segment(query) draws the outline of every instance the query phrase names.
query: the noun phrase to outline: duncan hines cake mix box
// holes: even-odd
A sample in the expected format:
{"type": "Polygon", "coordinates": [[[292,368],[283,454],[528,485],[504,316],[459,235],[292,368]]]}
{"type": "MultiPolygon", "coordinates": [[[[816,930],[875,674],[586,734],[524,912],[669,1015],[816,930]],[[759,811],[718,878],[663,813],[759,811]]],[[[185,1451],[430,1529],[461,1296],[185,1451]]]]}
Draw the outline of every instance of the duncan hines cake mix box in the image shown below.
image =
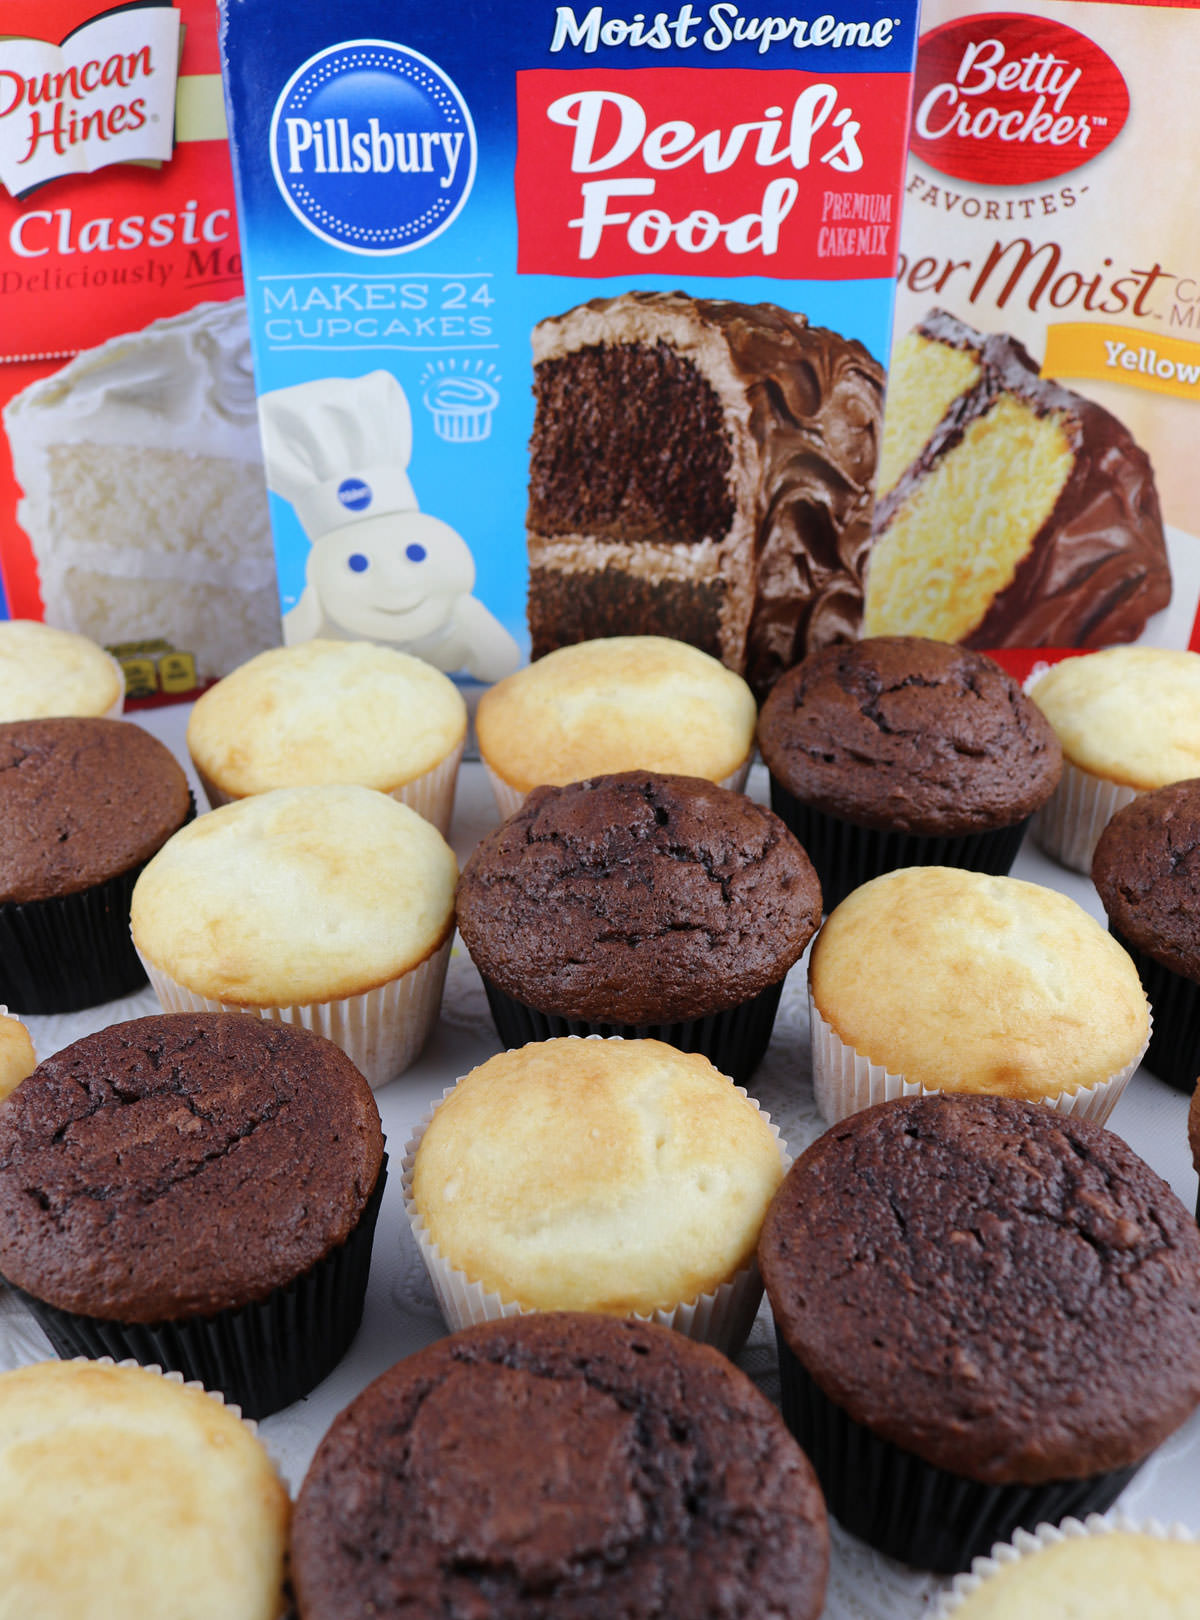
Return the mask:
{"type": "Polygon", "coordinates": [[[0,0],[0,408],[0,558],[10,613],[81,632],[110,647],[123,661],[130,696],[184,696],[281,637],[259,442],[212,0],[159,1],[103,8],[91,0],[0,0]]]}
{"type": "Polygon", "coordinates": [[[623,6],[361,0],[351,10],[316,0],[224,0],[221,34],[264,445],[287,642],[322,636],[381,639],[483,683],[563,643],[621,632],[667,633],[693,641],[765,687],[809,645],[858,633],[890,327],[916,22],[913,3],[837,0],[837,8],[722,3],[639,10],[623,6]]]}
{"type": "Polygon", "coordinates": [[[1126,642],[1196,648],[1200,571],[1200,221],[1192,156],[1200,126],[1200,11],[1194,7],[1048,0],[990,10],[956,0],[928,0],[923,9],[906,186],[895,334],[864,624],[866,633],[918,632],[995,651],[1018,674],[1059,651],[1126,642]]]}

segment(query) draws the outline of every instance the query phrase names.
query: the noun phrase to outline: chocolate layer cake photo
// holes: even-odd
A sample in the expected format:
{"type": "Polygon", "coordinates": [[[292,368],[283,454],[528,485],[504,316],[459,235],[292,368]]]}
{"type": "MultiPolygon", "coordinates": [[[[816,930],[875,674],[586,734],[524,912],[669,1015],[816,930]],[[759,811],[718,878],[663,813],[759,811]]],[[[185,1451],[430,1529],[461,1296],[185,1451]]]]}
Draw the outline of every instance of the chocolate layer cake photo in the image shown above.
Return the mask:
{"type": "Polygon", "coordinates": [[[1122,423],[1099,405],[1040,375],[1035,361],[1011,335],[979,333],[946,312],[934,309],[896,345],[892,358],[863,624],[866,635],[915,634],[976,647],[1096,647],[1138,639],[1150,617],[1170,603],[1172,587],[1159,502],[1150,461],[1122,423]]]}
{"type": "Polygon", "coordinates": [[[534,659],[564,644],[618,634],[660,634],[690,641],[745,676],[759,696],[812,647],[858,636],[882,412],[883,370],[863,346],[776,306],[640,291],[592,301],[538,324],[533,333],[536,412],[530,451],[528,534],[530,577],[528,610],[534,659]]]}

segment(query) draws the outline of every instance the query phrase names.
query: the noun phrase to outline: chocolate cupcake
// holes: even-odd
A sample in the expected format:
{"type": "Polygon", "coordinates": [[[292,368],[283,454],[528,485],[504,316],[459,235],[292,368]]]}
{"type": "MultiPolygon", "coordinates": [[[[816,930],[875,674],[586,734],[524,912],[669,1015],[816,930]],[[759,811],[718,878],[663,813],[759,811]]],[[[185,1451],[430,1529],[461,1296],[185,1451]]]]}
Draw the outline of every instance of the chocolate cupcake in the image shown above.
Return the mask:
{"type": "Polygon", "coordinates": [[[71,1012],[125,995],[145,984],[147,978],[128,935],[133,884],[150,857],[195,813],[185,775],[167,748],[138,725],[108,719],[59,717],[0,725],[0,1000],[23,1015],[71,1012]]]}
{"type": "Polygon", "coordinates": [[[1109,929],[1133,959],[1154,1014],[1154,1026],[1144,1063],[1153,1073],[1179,1089],[1190,1093],[1200,1073],[1200,779],[1192,778],[1139,796],[1113,816],[1099,838],[1092,863],[1092,877],[1109,920],[1109,929]]]}
{"type": "Polygon", "coordinates": [[[339,1620],[348,1613],[481,1615],[501,1620],[553,1615],[556,1620],[605,1620],[650,1614],[708,1620],[736,1616],[815,1620],[822,1608],[829,1554],[824,1508],[809,1465],[776,1412],[745,1375],[718,1353],[660,1327],[567,1313],[520,1317],[465,1330],[412,1355],[376,1380],[339,1416],[318,1450],[301,1489],[293,1522],[292,1568],[301,1620],[339,1620]]]}
{"type": "Polygon", "coordinates": [[[0,1274],[24,1294],[59,1355],[127,1357],[173,1369],[221,1391],[251,1416],[263,1416],[301,1397],[327,1374],[350,1346],[361,1317],[373,1232],[384,1180],[382,1130],[370,1088],[338,1047],[306,1031],[233,1014],[180,1014],[135,1019],[83,1038],[40,1065],[0,1109],[0,1274]]]}
{"type": "Polygon", "coordinates": [[[827,910],[832,910],[851,889],[877,875],[902,866],[946,864],[1003,876],[1011,869],[1030,816],[1052,793],[1061,771],[1061,753],[1051,726],[1010,677],[983,653],[916,637],[881,637],[823,648],[783,675],[763,706],[758,729],[759,748],[771,774],[771,803],[800,839],[818,871],[827,910]]]}
{"type": "Polygon", "coordinates": [[[653,1038],[705,1055],[723,1073],[743,1082],[752,1074],[768,1043],[784,978],[807,944],[820,918],[820,888],[804,851],[776,815],[747,799],[699,778],[628,772],[533,791],[518,812],[481,842],[464,869],[456,898],[461,935],[484,981],[499,1034],[508,1048],[559,1035],[591,1033],[653,1038]]]}
{"type": "Polygon", "coordinates": [[[1179,1427],[1200,1401],[1200,1231],[1174,1194],[1118,1137],[1087,1122],[1057,1116],[1038,1105],[998,1097],[950,1096],[888,1102],[851,1117],[819,1139],[795,1164],[766,1218],[758,1254],[777,1327],[785,1417],[811,1457],[833,1513],[849,1529],[888,1554],[933,1570],[958,1571],[1017,1529],[1109,1507],[1152,1450],[1179,1427]]]}

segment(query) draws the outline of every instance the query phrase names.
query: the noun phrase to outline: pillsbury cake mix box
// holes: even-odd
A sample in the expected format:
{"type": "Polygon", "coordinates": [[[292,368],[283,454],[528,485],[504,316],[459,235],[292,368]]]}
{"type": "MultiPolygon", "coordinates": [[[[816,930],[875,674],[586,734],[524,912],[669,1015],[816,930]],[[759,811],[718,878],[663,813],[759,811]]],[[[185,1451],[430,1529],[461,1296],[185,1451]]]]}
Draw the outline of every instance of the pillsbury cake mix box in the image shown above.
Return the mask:
{"type": "Polygon", "coordinates": [[[0,0],[0,568],[9,612],[89,635],[121,657],[129,695],[150,700],[187,696],[280,637],[280,620],[257,422],[213,0],[151,0],[109,6],[98,0],[0,0]]]}
{"type": "Polygon", "coordinates": [[[1109,0],[1027,0],[993,9],[974,0],[925,0],[905,188],[896,326],[863,625],[868,633],[922,633],[992,651],[1018,675],[1065,653],[1121,643],[1200,650],[1200,476],[1200,220],[1192,155],[1200,128],[1200,6],[1109,0]]]}
{"type": "Polygon", "coordinates": [[[668,633],[694,642],[765,687],[809,646],[859,631],[898,249],[899,205],[916,36],[915,0],[630,5],[369,0],[338,8],[322,0],[222,0],[221,50],[237,183],[262,439],[287,642],[322,636],[379,639],[484,683],[563,643],[615,633],[668,633]]]}

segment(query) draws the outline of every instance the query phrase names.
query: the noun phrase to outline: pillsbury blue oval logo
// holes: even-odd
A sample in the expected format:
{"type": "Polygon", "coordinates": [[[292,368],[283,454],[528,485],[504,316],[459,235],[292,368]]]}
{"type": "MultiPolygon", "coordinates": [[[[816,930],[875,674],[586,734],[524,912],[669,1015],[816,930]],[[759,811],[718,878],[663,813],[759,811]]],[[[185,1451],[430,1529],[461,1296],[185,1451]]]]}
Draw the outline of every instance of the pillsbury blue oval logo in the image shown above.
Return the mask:
{"type": "Polygon", "coordinates": [[[455,84],[431,60],[406,47],[382,40],[358,40],[335,45],[310,58],[291,76],[276,105],[270,131],[270,156],[275,180],[290,209],[312,233],[331,244],[365,255],[397,254],[417,247],[441,233],[459,213],[471,189],[476,171],[476,139],[469,111],[455,84]]]}
{"type": "Polygon", "coordinates": [[[358,512],[366,509],[371,503],[373,496],[371,488],[364,480],[354,477],[348,477],[339,484],[336,492],[339,502],[348,510],[358,512]]]}

